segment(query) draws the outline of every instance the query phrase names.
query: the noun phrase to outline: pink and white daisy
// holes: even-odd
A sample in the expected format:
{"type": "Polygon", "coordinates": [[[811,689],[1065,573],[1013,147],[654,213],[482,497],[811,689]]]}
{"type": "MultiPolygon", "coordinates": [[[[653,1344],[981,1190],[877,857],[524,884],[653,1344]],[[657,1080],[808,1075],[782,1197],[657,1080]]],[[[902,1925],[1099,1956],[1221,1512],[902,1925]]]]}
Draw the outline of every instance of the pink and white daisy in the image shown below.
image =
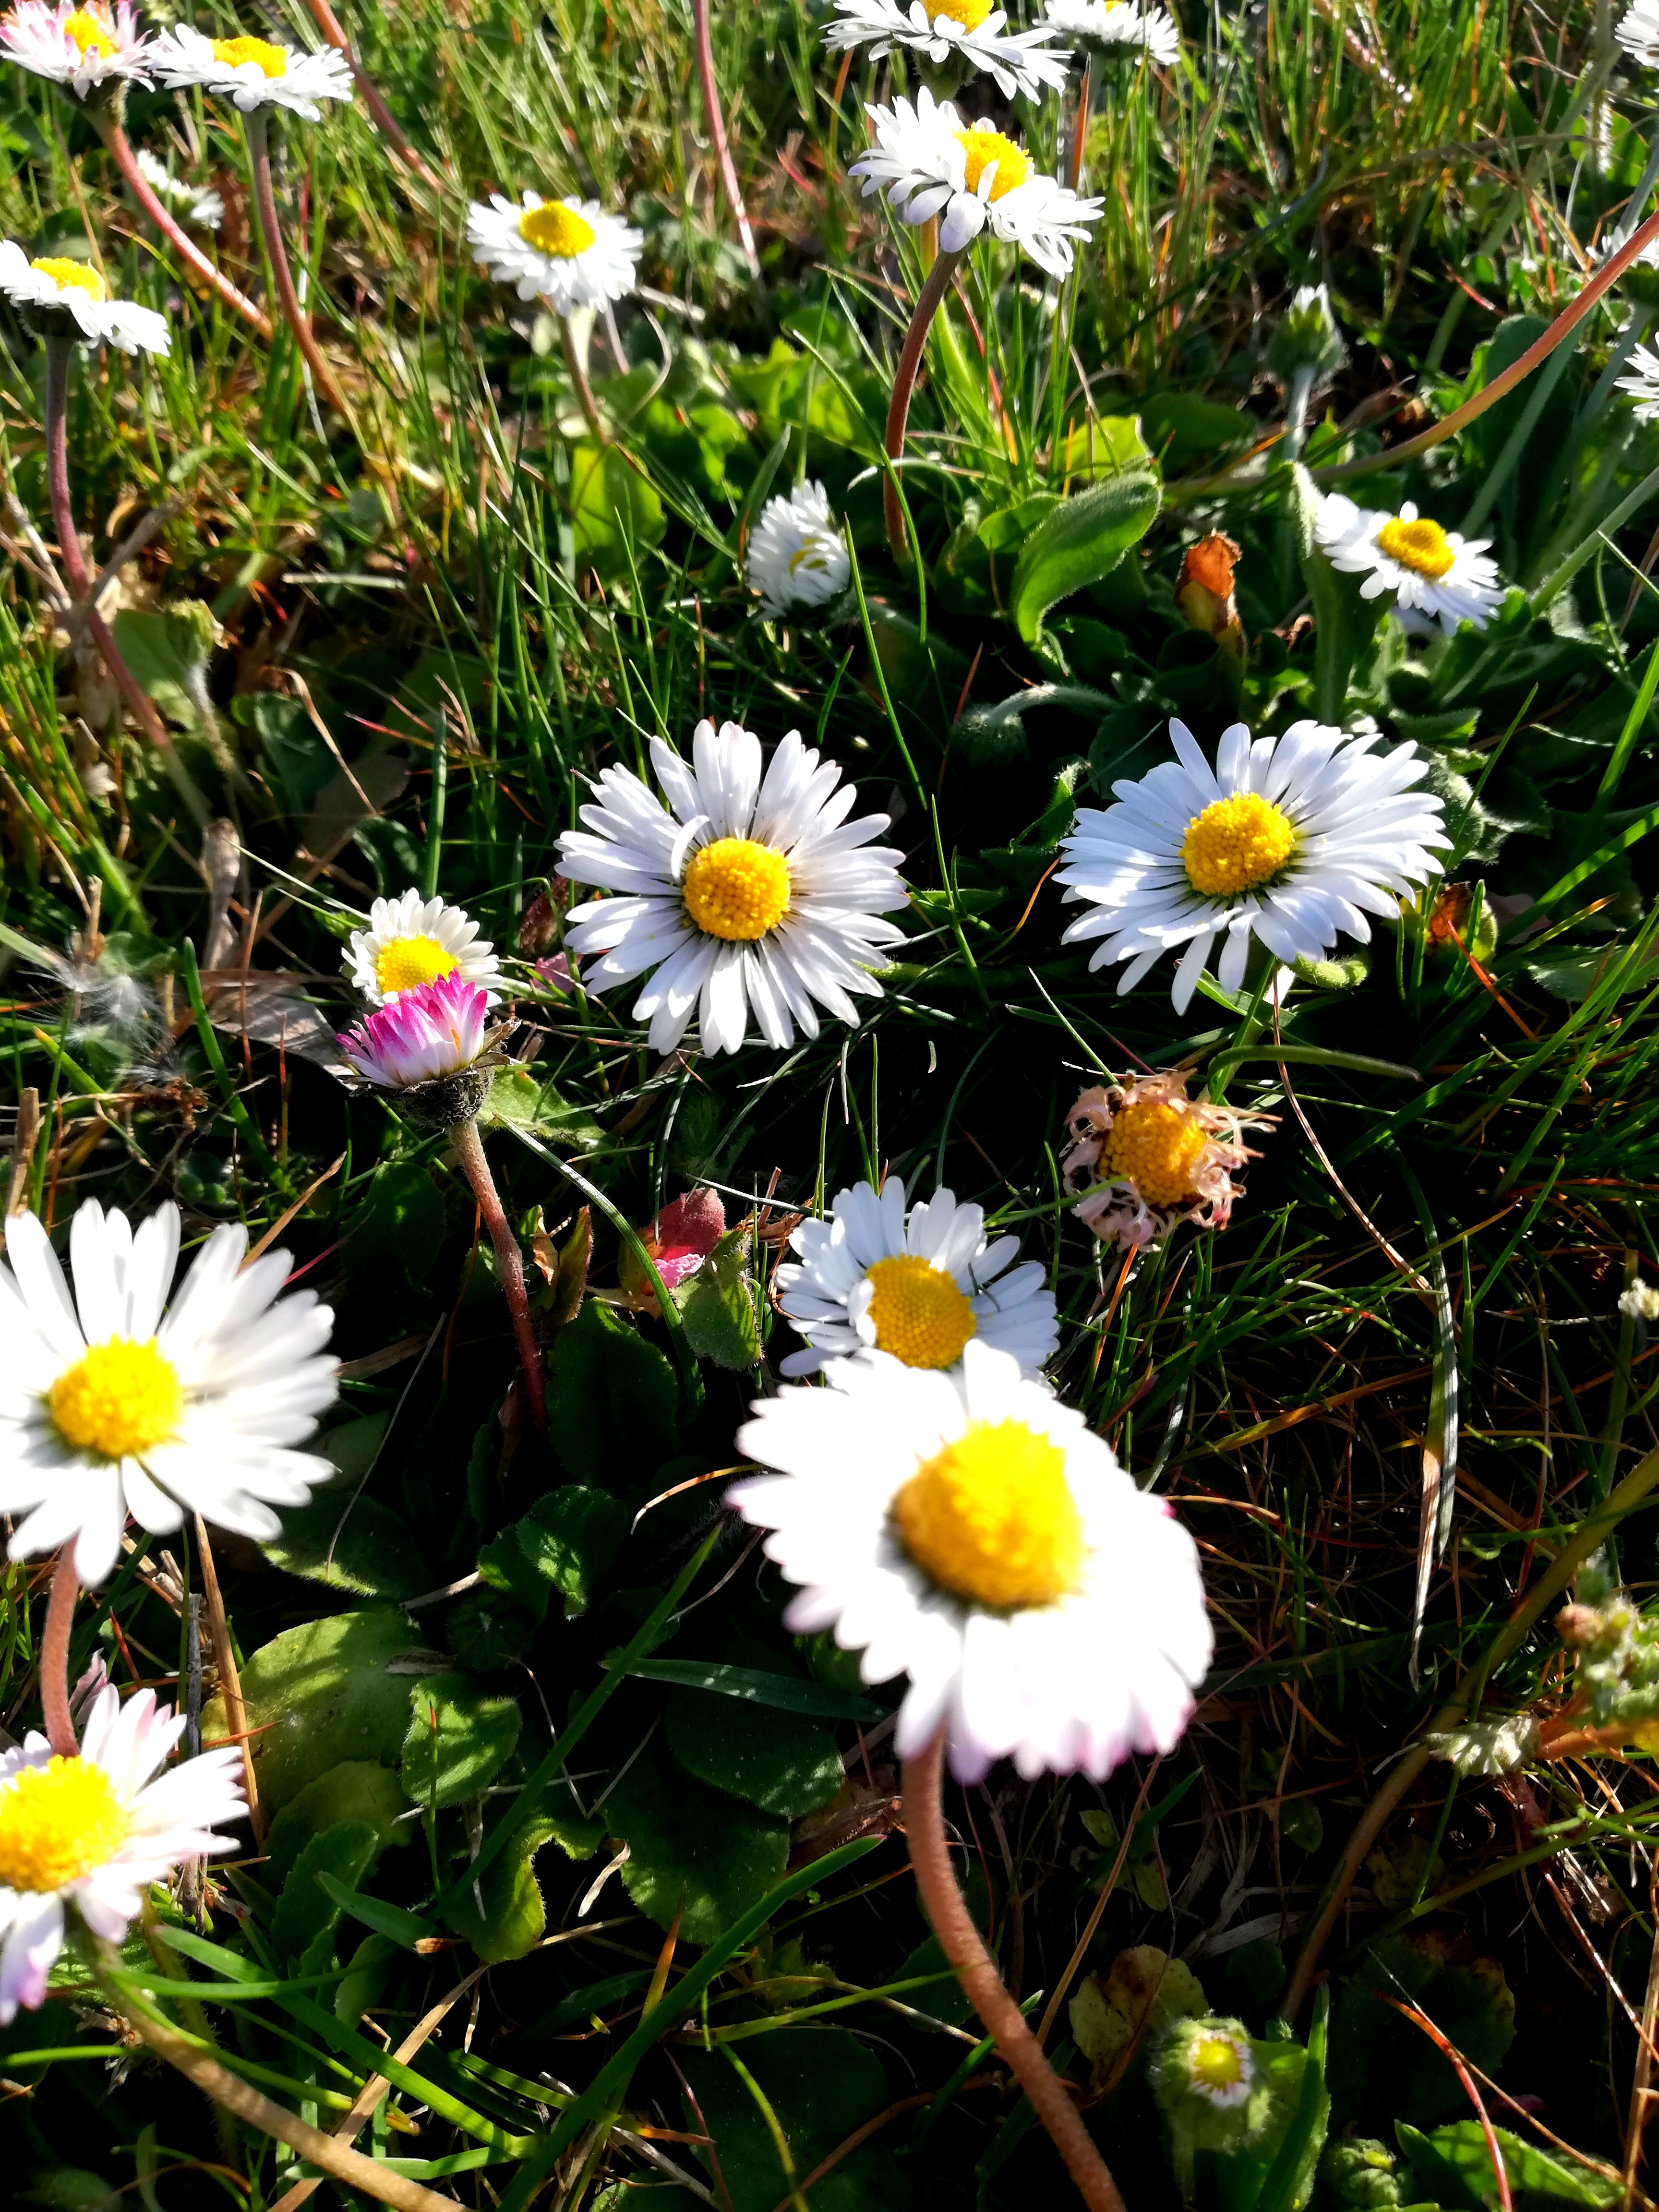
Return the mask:
{"type": "Polygon", "coordinates": [[[489,994],[456,969],[428,984],[404,990],[336,1039],[349,1063],[370,1082],[386,1089],[402,1090],[456,1073],[474,1065],[484,1050],[489,994]]]}
{"type": "Polygon", "coordinates": [[[147,84],[146,64],[155,42],[139,33],[133,0],[20,0],[0,21],[0,46],[7,57],[30,72],[59,84],[82,99],[105,84],[133,79],[147,84]]]}

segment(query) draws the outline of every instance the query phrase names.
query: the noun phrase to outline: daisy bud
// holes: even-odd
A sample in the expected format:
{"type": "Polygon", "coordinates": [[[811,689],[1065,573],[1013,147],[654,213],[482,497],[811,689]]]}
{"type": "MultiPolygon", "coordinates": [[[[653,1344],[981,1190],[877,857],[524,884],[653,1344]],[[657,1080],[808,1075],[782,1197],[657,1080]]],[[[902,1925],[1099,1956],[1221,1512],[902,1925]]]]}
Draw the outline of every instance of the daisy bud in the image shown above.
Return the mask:
{"type": "Polygon", "coordinates": [[[1167,2143],[1183,2202],[1191,2203],[1194,2192],[1194,2156],[1199,2150],[1225,2153],[1243,2150],[1262,2134],[1271,2112],[1271,2086],[1258,2064],[1252,2040],[1241,2021],[1209,2017],[1178,2021],[1151,2057],[1147,2078],[1164,2123],[1167,2143]]]}
{"type": "Polygon", "coordinates": [[[1269,343],[1267,356],[1268,371],[1286,390],[1300,374],[1314,387],[1327,384],[1337,375],[1346,360],[1346,349],[1334,317],[1326,285],[1299,288],[1269,343]]]}

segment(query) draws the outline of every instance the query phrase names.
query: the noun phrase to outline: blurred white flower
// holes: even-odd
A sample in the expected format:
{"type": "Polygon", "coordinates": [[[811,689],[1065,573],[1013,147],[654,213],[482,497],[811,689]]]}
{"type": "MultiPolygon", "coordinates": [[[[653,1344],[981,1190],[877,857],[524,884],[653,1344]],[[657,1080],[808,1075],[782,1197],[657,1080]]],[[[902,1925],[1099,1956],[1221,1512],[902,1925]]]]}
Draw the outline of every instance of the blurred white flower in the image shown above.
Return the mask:
{"type": "Polygon", "coordinates": [[[1659,67],[1659,0],[1633,0],[1633,3],[1616,27],[1615,37],[1632,58],[1648,67],[1659,67]]]}
{"type": "Polygon", "coordinates": [[[749,588],[761,596],[760,613],[768,619],[778,619],[793,609],[826,605],[844,591],[851,574],[850,557],[822,483],[813,483],[767,501],[749,542],[746,572],[749,588]]]}
{"type": "Polygon", "coordinates": [[[1618,1308],[1620,1313],[1632,1319],[1650,1323],[1659,1320],[1659,1290],[1649,1285],[1638,1276],[1633,1279],[1618,1299],[1618,1308]]]}
{"type": "Polygon", "coordinates": [[[1161,7],[1143,8],[1133,0],[1044,0],[1044,15],[1050,27],[1060,35],[1087,42],[1105,51],[1145,55],[1159,66],[1170,66],[1181,58],[1180,30],[1174,19],[1161,7]]]}
{"type": "Polygon", "coordinates": [[[353,79],[346,58],[331,46],[312,51],[273,43],[251,35],[211,40],[186,24],[160,33],[154,43],[149,63],[164,85],[173,91],[198,86],[208,93],[231,99],[242,112],[275,105],[313,122],[319,119],[319,100],[349,101],[353,97],[353,79]]]}
{"type": "Polygon", "coordinates": [[[514,284],[522,301],[543,296],[556,313],[567,316],[574,307],[600,308],[627,297],[635,289],[644,235],[594,201],[584,202],[575,194],[561,202],[544,202],[536,191],[526,191],[519,204],[496,193],[487,205],[476,201],[468,207],[467,237],[474,261],[487,267],[496,281],[514,284]]]}
{"type": "Polygon", "coordinates": [[[1659,354],[1638,343],[1631,353],[1629,371],[1618,380],[1617,387],[1638,402],[1633,412],[1638,422],[1649,422],[1659,416],[1659,354]]]}
{"type": "Polygon", "coordinates": [[[1072,58],[1070,52],[1051,48],[1056,26],[1018,33],[1006,32],[1006,11],[993,8],[991,0],[913,0],[904,8],[896,0],[836,0],[837,15],[826,28],[825,43],[832,51],[868,46],[872,60],[882,58],[896,46],[922,55],[937,65],[956,58],[993,77],[1005,98],[1019,94],[1034,100],[1044,89],[1058,89],[1064,83],[1072,58]]]}
{"type": "Polygon", "coordinates": [[[186,221],[205,229],[217,231],[223,222],[224,210],[222,198],[216,189],[198,188],[173,175],[161,161],[146,149],[137,149],[136,158],[139,170],[160,198],[179,210],[186,221]]]}

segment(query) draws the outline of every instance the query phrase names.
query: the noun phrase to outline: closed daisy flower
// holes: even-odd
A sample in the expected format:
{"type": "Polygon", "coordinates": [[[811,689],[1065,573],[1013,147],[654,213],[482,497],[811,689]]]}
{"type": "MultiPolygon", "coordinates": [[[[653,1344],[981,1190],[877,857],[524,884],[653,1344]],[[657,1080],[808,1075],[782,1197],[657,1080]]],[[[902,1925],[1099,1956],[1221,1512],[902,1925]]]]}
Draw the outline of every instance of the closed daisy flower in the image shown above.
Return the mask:
{"type": "Polygon", "coordinates": [[[73,1542],[75,1570],[82,1583],[98,1584],[114,1565],[128,1513],[155,1534],[174,1532],[189,1513],[264,1541],[280,1532],[275,1505],[299,1505],[334,1472],[326,1460],[296,1449],[337,1395],[336,1364],[325,1354],[333,1316],[310,1290],[280,1296],[292,1262],[286,1250],[271,1250],[244,1267],[248,1237],[241,1224],[218,1226],[198,1253],[175,1298],[167,1303],[181,1239],[179,1208],[165,1203],[134,1231],[125,1216],[88,1200],[76,1214],[69,1238],[74,1296],[40,1221],[27,1212],[7,1223],[8,1267],[0,1267],[0,1510],[15,1518],[8,1556],[19,1559],[73,1542]]]}
{"type": "Polygon", "coordinates": [[[789,1387],[755,1406],[738,1449],[770,1472],[737,1483],[726,1500],[748,1522],[769,1529],[765,1553],[799,1589],[784,1618],[795,1633],[830,1630],[842,1648],[862,1650],[865,1682],[909,1676],[896,1733],[900,1757],[916,1758],[945,1727],[951,1768],[962,1781],[977,1781],[997,1759],[1012,1757],[1022,1776],[1080,1770],[1100,1780],[1131,1753],[1169,1752],[1181,1735],[1212,1649],[1196,1550],[1163,1500],[1139,1490],[1079,1413],[1061,1405],[1007,1354],[970,1340],[957,1368],[930,1373],[875,1352],[831,1364],[823,1387],[789,1387]]]}
{"type": "Polygon", "coordinates": [[[1270,1127],[1268,1120],[1188,1097],[1186,1072],[1178,1070],[1082,1092],[1066,1120],[1072,1142],[1061,1162],[1066,1188],[1074,1196],[1077,1216],[1100,1238],[1127,1252],[1159,1240],[1182,1218],[1208,1230],[1225,1227],[1238,1192],[1231,1177],[1256,1155],[1242,1142],[1245,1127],[1270,1127]]]}
{"type": "Polygon", "coordinates": [[[491,941],[480,939],[478,924],[463,909],[435,897],[424,901],[417,890],[411,889],[396,899],[378,898],[371,906],[368,927],[350,936],[345,965],[352,985],[374,1006],[393,1002],[400,994],[453,975],[483,988],[489,1005],[498,1001],[501,980],[499,962],[491,941]]]}
{"type": "Polygon", "coordinates": [[[1391,590],[1395,595],[1393,611],[1402,627],[1413,635],[1431,635],[1437,622],[1449,637],[1464,620],[1483,629],[1492,610],[1503,603],[1506,592],[1495,562],[1485,554],[1490,540],[1468,540],[1419,514],[1414,503],[1404,502],[1398,516],[1362,509],[1340,493],[1322,498],[1314,520],[1316,540],[1334,568],[1364,575],[1361,596],[1371,600],[1391,590]]]}
{"type": "Polygon", "coordinates": [[[113,8],[105,0],[60,0],[53,6],[42,0],[20,0],[0,21],[0,46],[8,58],[32,73],[63,86],[82,99],[100,86],[132,79],[145,82],[144,68],[150,42],[139,34],[133,0],[118,0],[113,8]]]}
{"type": "Polygon", "coordinates": [[[343,55],[331,46],[312,52],[246,35],[210,39],[189,26],[181,25],[157,35],[149,64],[164,85],[173,91],[198,86],[208,93],[230,99],[242,112],[277,106],[313,122],[319,119],[319,100],[350,101],[354,89],[351,70],[343,55]]]}
{"type": "Polygon", "coordinates": [[[766,1042],[778,1048],[819,1030],[818,1006],[851,1024],[859,1019],[854,995],[881,995],[871,971],[880,949],[902,941],[902,932],[879,916],[907,902],[896,851],[871,844],[889,825],[885,814],[849,819],[856,790],[792,731],[778,744],[763,778],[760,739],[735,724],[696,726],[691,765],[653,738],[651,759],[667,804],[627,769],[608,768],[595,782],[598,802],[580,810],[586,830],[562,836],[558,867],[564,878],[616,894],[573,909],[566,947],[584,962],[584,986],[597,992],[655,969],[657,972],[632,1009],[659,1053],[676,1048],[696,1012],[703,1051],[738,1051],[752,1020],[766,1042]]]}
{"type": "Polygon", "coordinates": [[[1036,1374],[1058,1346],[1055,1304],[1037,1261],[1013,1267],[1020,1245],[1013,1237],[987,1243],[982,1209],[942,1188],[907,1212],[904,1182],[890,1174],[879,1192],[864,1182],[836,1194],[830,1222],[804,1221],[789,1237],[799,1261],[777,1269],[781,1308],[810,1347],[781,1363],[786,1376],[811,1375],[836,1357],[872,1346],[911,1366],[937,1370],[952,1365],[973,1340],[1014,1356],[1023,1373],[1036,1374]]]}
{"type": "Polygon", "coordinates": [[[813,483],[767,501],[749,543],[746,574],[750,589],[761,595],[760,614],[771,620],[795,610],[828,604],[845,589],[852,571],[849,556],[822,483],[813,483]]]}
{"type": "Polygon", "coordinates": [[[185,1859],[234,1848],[234,1839],[214,1832],[246,1812],[240,1747],[211,1751],[157,1773],[185,1731],[185,1718],[157,1706],[153,1691],[141,1690],[123,1706],[113,1686],[103,1689],[92,1705],[80,1757],[58,1756],[37,1732],[0,1755],[0,2027],[9,2026],[19,2009],[40,2007],[64,1937],[66,1905],[72,1905],[94,1936],[118,1943],[143,1908],[144,1891],[185,1859]]]}
{"type": "Polygon", "coordinates": [[[488,994],[480,988],[452,971],[434,982],[403,991],[335,1041],[357,1073],[379,1087],[403,1091],[460,1073],[478,1060],[485,1048],[488,994]]]}
{"type": "Polygon", "coordinates": [[[894,0],[836,0],[836,15],[825,29],[825,45],[833,51],[868,47],[872,60],[882,58],[896,46],[921,54],[937,65],[956,58],[993,77],[1004,96],[1036,98],[1044,88],[1057,89],[1064,84],[1072,55],[1050,46],[1059,27],[1054,24],[1028,32],[1007,33],[1006,10],[992,9],[991,0],[911,0],[907,9],[894,0]]]}
{"type": "Polygon", "coordinates": [[[1401,896],[1439,872],[1435,850],[1448,846],[1441,799],[1419,787],[1426,764],[1409,743],[1378,756],[1376,734],[1356,736],[1306,720],[1255,743],[1243,723],[1224,732],[1212,769],[1184,724],[1173,720],[1169,727],[1176,754],[1139,781],[1115,782],[1116,804],[1104,810],[1079,809],[1058,878],[1069,899],[1091,908],[1065,932],[1065,943],[1103,939],[1089,965],[1125,963],[1118,991],[1133,989],[1166,951],[1180,952],[1170,994],[1176,1012],[1184,1014],[1219,936],[1224,940],[1217,973],[1222,989],[1235,993],[1243,981],[1252,934],[1281,963],[1322,958],[1341,933],[1368,941],[1367,914],[1393,917],[1401,896]]]}
{"type": "Polygon", "coordinates": [[[1179,60],[1181,49],[1179,28],[1172,17],[1162,7],[1142,8],[1133,0],[1045,0],[1044,13],[1048,24],[1056,33],[1086,43],[1109,54],[1127,54],[1138,60],[1143,53],[1158,65],[1169,66],[1179,60]]]}
{"type": "Polygon", "coordinates": [[[544,297],[555,313],[562,316],[579,307],[599,308],[629,296],[635,289],[644,235],[594,202],[574,196],[552,203],[528,190],[519,204],[496,193],[487,204],[472,202],[468,212],[467,237],[474,261],[486,266],[497,281],[515,285],[520,300],[544,297]]]}
{"type": "Polygon", "coordinates": [[[224,214],[223,198],[216,190],[197,187],[173,175],[159,159],[146,149],[137,149],[136,158],[139,171],[161,200],[177,208],[186,221],[202,228],[216,231],[222,224],[224,214]]]}
{"type": "Polygon", "coordinates": [[[1617,26],[1615,34],[1619,43],[1633,59],[1648,67],[1659,67],[1659,0],[1636,0],[1617,26]]]}
{"type": "Polygon", "coordinates": [[[959,252],[988,227],[993,237],[1017,246],[1048,274],[1062,276],[1073,267],[1073,241],[1084,240],[1102,210],[1101,200],[1081,198],[1055,179],[1037,172],[1029,153],[995,129],[988,118],[969,125],[949,101],[937,102],[923,87],[914,106],[906,100],[866,108],[875,146],[850,165],[849,173],[862,179],[864,197],[884,189],[889,203],[907,223],[918,226],[938,218],[940,249],[959,252]]]}
{"type": "Polygon", "coordinates": [[[88,344],[110,343],[128,354],[146,352],[166,356],[171,350],[171,336],[166,319],[156,311],[112,297],[103,276],[88,264],[64,257],[47,257],[30,261],[15,240],[0,240],[0,292],[46,333],[69,335],[88,344]]]}

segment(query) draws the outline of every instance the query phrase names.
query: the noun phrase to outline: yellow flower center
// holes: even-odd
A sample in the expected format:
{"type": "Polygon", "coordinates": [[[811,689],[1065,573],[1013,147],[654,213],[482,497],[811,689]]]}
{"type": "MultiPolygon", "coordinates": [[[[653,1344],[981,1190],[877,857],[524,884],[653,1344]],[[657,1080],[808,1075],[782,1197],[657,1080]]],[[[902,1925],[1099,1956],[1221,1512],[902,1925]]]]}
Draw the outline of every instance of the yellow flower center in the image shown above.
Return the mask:
{"type": "Polygon", "coordinates": [[[1024,151],[1000,132],[972,128],[954,134],[966,154],[965,189],[976,193],[983,171],[994,162],[997,168],[988,196],[993,203],[1026,182],[1034,172],[1034,163],[1024,151]]]}
{"type": "Polygon", "coordinates": [[[79,8],[64,19],[62,27],[64,34],[72,41],[82,57],[92,52],[102,58],[113,57],[118,51],[118,43],[106,24],[88,9],[79,8]]]}
{"type": "Polygon", "coordinates": [[[44,1767],[24,1768],[0,1792],[0,1886],[37,1893],[62,1890],[111,1858],[125,1838],[129,1825],[107,1772],[100,1765],[84,1758],[53,1756],[44,1767]]]}
{"type": "Polygon", "coordinates": [[[900,1538],[912,1558],[937,1583],[963,1597],[1000,1609],[1050,1604],[1074,1586],[1084,1556],[1082,1522],[1066,1474],[1064,1453],[1050,1441],[1015,1419],[995,1423],[971,1422],[963,1437],[921,1465],[893,1500],[892,1515],[900,1538]]]}
{"type": "Polygon", "coordinates": [[[682,888],[685,908],[694,924],[703,932],[729,941],[752,941],[775,927],[790,908],[791,885],[786,856],[774,848],[751,840],[727,836],[697,849],[686,866],[682,888]]]}
{"type": "Polygon", "coordinates": [[[804,543],[790,559],[789,566],[790,573],[793,574],[804,565],[816,571],[823,571],[827,565],[825,549],[817,539],[810,539],[804,543]]]}
{"type": "Polygon", "coordinates": [[[554,258],[574,259],[595,244],[596,230],[578,210],[556,204],[545,204],[525,210],[519,221],[520,235],[536,250],[554,258]]]}
{"type": "Polygon", "coordinates": [[[93,1347],[53,1383],[46,1397],[49,1413],[63,1440],[72,1448],[112,1460],[139,1455],[173,1436],[184,1407],[184,1391],[176,1370],[153,1338],[142,1341],[118,1335],[93,1347]]]}
{"type": "Polygon", "coordinates": [[[977,1327],[970,1302],[949,1275],[918,1255],[903,1255],[880,1259],[866,1273],[873,1290],[868,1311],[878,1348],[914,1368],[935,1369],[948,1367],[958,1358],[977,1327]]]}
{"type": "Polygon", "coordinates": [[[992,10],[992,0],[926,0],[927,12],[932,20],[944,16],[969,31],[979,28],[992,10]]]}
{"type": "Polygon", "coordinates": [[[1294,826],[1281,809],[1252,792],[1212,802],[1189,821],[1182,841],[1182,857],[1188,878],[1195,890],[1210,896],[1229,895],[1255,887],[1276,876],[1292,855],[1297,841],[1294,826]]]}
{"type": "Polygon", "coordinates": [[[71,289],[84,291],[94,301],[101,301],[108,298],[107,286],[97,270],[83,262],[63,257],[47,257],[33,260],[30,266],[52,278],[60,292],[71,289]]]}
{"type": "Polygon", "coordinates": [[[1142,1099],[1126,1105],[1114,1116],[1102,1157],[1103,1180],[1109,1176],[1127,1178],[1149,1204],[1159,1206],[1176,1206],[1194,1195],[1192,1182],[1207,1142],[1202,1128],[1193,1118],[1165,1102],[1142,1099]]]}
{"type": "Polygon", "coordinates": [[[1455,557],[1443,526],[1427,518],[1407,521],[1395,518],[1387,522],[1376,536],[1378,548],[1405,568],[1435,580],[1443,576],[1455,566],[1455,557]]]}
{"type": "Polygon", "coordinates": [[[1190,2049],[1188,2063],[1191,2078],[1195,2087],[1212,2092],[1224,2091],[1237,2087],[1243,2078],[1243,2062],[1239,2047],[1231,2037],[1210,2036],[1196,2039],[1190,2049]]]}
{"type": "Polygon", "coordinates": [[[267,79],[283,78],[287,73],[288,57],[283,48],[254,37],[243,35],[230,39],[212,40],[212,51],[215,59],[235,70],[250,64],[255,64],[267,79]]]}
{"type": "Polygon", "coordinates": [[[416,935],[393,939],[381,949],[375,958],[375,983],[383,996],[410,990],[435,981],[455,971],[459,964],[455,957],[431,936],[416,935]]]}

